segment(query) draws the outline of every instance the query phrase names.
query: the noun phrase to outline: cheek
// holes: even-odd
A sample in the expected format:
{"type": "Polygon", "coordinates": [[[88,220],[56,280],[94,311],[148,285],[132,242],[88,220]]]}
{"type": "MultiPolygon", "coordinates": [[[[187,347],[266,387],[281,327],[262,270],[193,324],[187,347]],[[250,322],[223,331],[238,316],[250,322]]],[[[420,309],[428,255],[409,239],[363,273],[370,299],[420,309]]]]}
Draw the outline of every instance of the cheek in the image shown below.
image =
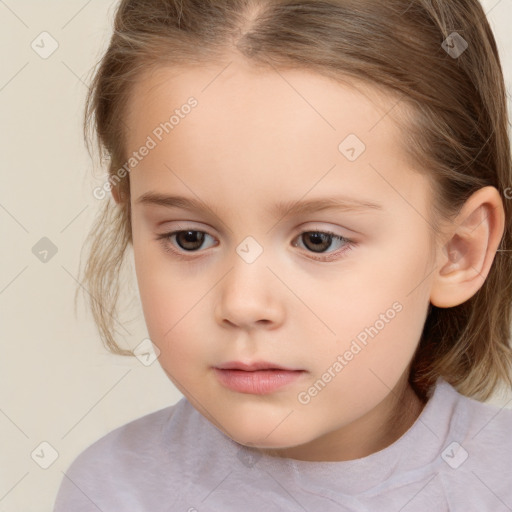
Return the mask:
{"type": "Polygon", "coordinates": [[[176,379],[175,383],[179,388],[179,383],[192,375],[193,363],[209,356],[204,347],[210,342],[204,337],[204,325],[207,321],[209,285],[202,280],[193,283],[178,272],[172,270],[172,265],[166,259],[165,253],[155,255],[159,250],[134,245],[134,254],[139,292],[147,330],[150,338],[160,351],[159,363],[168,373],[176,379]]]}
{"type": "Polygon", "coordinates": [[[162,350],[162,345],[168,335],[172,333],[180,323],[180,319],[185,317],[188,309],[192,306],[193,295],[190,288],[180,281],[179,273],[171,272],[172,267],[166,260],[166,255],[162,248],[158,248],[159,243],[149,240],[140,240],[134,237],[133,249],[135,267],[139,293],[145,320],[151,340],[162,350]]]}
{"type": "Polygon", "coordinates": [[[169,280],[157,272],[157,268],[153,267],[152,271],[145,269],[138,275],[139,290],[145,319],[151,338],[155,344],[162,345],[169,343],[185,326],[190,327],[190,320],[198,306],[198,295],[187,290],[177,279],[169,280]]]}
{"type": "Polygon", "coordinates": [[[405,303],[402,308],[389,309],[386,316],[386,308],[366,309],[364,318],[346,322],[353,325],[354,336],[339,337],[335,347],[323,353],[321,359],[315,361],[315,373],[301,391],[306,394],[301,395],[302,399],[310,397],[310,401],[306,406],[298,399],[298,407],[307,414],[326,418],[324,427],[328,430],[335,427],[341,418],[347,423],[361,417],[383,400],[397,384],[411,361],[421,333],[421,324],[409,321],[411,316],[419,316],[405,303]],[[337,411],[333,410],[333,403],[337,403],[341,408],[337,411]],[[382,312],[387,322],[378,318],[382,312]]]}
{"type": "Polygon", "coordinates": [[[424,319],[420,313],[428,308],[431,267],[429,241],[424,229],[417,237],[391,236],[384,242],[379,242],[355,252],[340,269],[327,275],[320,287],[313,282],[307,295],[307,289],[301,290],[308,299],[309,304],[336,334],[336,338],[347,342],[361,333],[362,339],[366,329],[376,324],[379,331],[383,332],[392,328],[404,329],[404,335],[422,328],[424,319]],[[381,315],[385,315],[385,327],[380,319],[381,315]]]}
{"type": "Polygon", "coordinates": [[[321,378],[337,360],[338,355],[343,357],[343,369],[336,374],[336,384],[327,386],[332,390],[324,394],[318,402],[319,407],[323,401],[327,407],[334,393],[345,392],[350,388],[355,393],[353,406],[357,407],[358,386],[362,387],[360,392],[366,395],[366,389],[371,388],[371,392],[383,396],[394,386],[410,362],[420,339],[428,309],[429,299],[429,246],[426,240],[419,239],[405,245],[392,244],[372,261],[361,259],[351,272],[341,277],[337,287],[330,285],[329,296],[337,299],[331,300],[323,318],[336,333],[335,341],[325,344],[326,350],[315,354],[316,379],[321,378]]]}
{"type": "Polygon", "coordinates": [[[209,357],[204,348],[205,343],[204,334],[201,330],[201,326],[197,319],[199,315],[204,314],[201,303],[198,303],[198,297],[181,292],[175,281],[170,287],[158,279],[151,277],[147,280],[142,279],[141,296],[145,320],[149,336],[160,352],[158,359],[159,363],[180,390],[185,394],[185,390],[181,389],[181,383],[190,383],[197,380],[197,362],[209,357]]]}

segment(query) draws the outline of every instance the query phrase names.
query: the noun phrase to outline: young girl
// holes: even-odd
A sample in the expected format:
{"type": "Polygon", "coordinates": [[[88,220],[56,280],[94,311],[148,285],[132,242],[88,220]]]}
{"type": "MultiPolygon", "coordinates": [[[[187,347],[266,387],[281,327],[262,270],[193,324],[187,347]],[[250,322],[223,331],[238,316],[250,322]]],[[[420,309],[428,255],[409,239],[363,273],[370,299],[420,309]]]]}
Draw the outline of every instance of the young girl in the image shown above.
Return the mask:
{"type": "Polygon", "coordinates": [[[129,244],[133,247],[136,275],[149,335],[162,368],[184,396],[180,402],[115,429],[80,454],[63,477],[55,512],[223,511],[512,511],[512,411],[484,403],[502,384],[511,389],[512,181],[505,88],[494,38],[478,0],[304,0],[122,0],[117,11],[113,37],[94,78],[87,107],[86,126],[93,123],[103,155],[108,156],[109,180],[93,192],[105,207],[95,227],[84,279],[105,345],[118,354],[132,354],[116,345],[113,335],[119,268],[129,244]]]}

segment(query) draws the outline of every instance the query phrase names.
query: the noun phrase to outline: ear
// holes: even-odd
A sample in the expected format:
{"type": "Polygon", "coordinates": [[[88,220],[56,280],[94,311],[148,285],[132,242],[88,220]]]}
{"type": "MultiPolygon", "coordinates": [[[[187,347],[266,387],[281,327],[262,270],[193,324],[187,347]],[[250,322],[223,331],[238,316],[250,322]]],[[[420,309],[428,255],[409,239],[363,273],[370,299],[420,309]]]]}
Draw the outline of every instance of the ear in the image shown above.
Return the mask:
{"type": "Polygon", "coordinates": [[[453,307],[463,303],[472,297],[482,286],[488,274],[503,235],[505,223],[505,214],[502,200],[498,191],[495,187],[487,186],[476,191],[466,202],[454,221],[448,225],[446,240],[437,253],[437,263],[433,278],[430,301],[433,305],[442,308],[453,307]]]}

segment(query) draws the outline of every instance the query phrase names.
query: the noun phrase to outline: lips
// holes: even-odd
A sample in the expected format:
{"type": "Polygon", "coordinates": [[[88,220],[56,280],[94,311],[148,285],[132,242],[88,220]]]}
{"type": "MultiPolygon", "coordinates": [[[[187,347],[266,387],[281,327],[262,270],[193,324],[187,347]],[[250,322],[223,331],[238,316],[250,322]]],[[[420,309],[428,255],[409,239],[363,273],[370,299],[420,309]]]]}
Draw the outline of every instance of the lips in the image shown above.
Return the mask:
{"type": "Polygon", "coordinates": [[[237,361],[232,361],[216,366],[216,368],[224,370],[241,370],[246,371],[269,370],[276,370],[295,371],[298,369],[290,368],[286,367],[275,363],[263,361],[257,361],[250,363],[245,363],[237,361]]]}
{"type": "Polygon", "coordinates": [[[233,391],[241,393],[260,395],[269,394],[274,392],[291,384],[301,377],[305,372],[305,370],[289,368],[275,363],[263,361],[258,361],[250,363],[244,363],[237,361],[220,364],[212,369],[221,385],[233,391]]]}

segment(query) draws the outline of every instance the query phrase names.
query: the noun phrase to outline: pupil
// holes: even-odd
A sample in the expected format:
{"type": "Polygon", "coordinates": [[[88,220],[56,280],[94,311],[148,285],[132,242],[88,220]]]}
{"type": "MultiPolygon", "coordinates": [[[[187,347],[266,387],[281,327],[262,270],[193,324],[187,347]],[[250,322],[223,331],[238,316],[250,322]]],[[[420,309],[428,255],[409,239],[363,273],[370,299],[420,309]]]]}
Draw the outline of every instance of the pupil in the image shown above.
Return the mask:
{"type": "Polygon", "coordinates": [[[193,250],[199,248],[202,244],[204,238],[204,234],[197,231],[186,231],[178,233],[177,238],[178,243],[180,247],[186,250],[193,250]]]}
{"type": "Polygon", "coordinates": [[[306,234],[306,240],[305,245],[309,248],[316,252],[321,252],[326,249],[330,246],[330,240],[331,236],[323,233],[318,233],[312,232],[306,234]],[[313,245],[311,248],[306,241],[311,241],[313,245]]]}

